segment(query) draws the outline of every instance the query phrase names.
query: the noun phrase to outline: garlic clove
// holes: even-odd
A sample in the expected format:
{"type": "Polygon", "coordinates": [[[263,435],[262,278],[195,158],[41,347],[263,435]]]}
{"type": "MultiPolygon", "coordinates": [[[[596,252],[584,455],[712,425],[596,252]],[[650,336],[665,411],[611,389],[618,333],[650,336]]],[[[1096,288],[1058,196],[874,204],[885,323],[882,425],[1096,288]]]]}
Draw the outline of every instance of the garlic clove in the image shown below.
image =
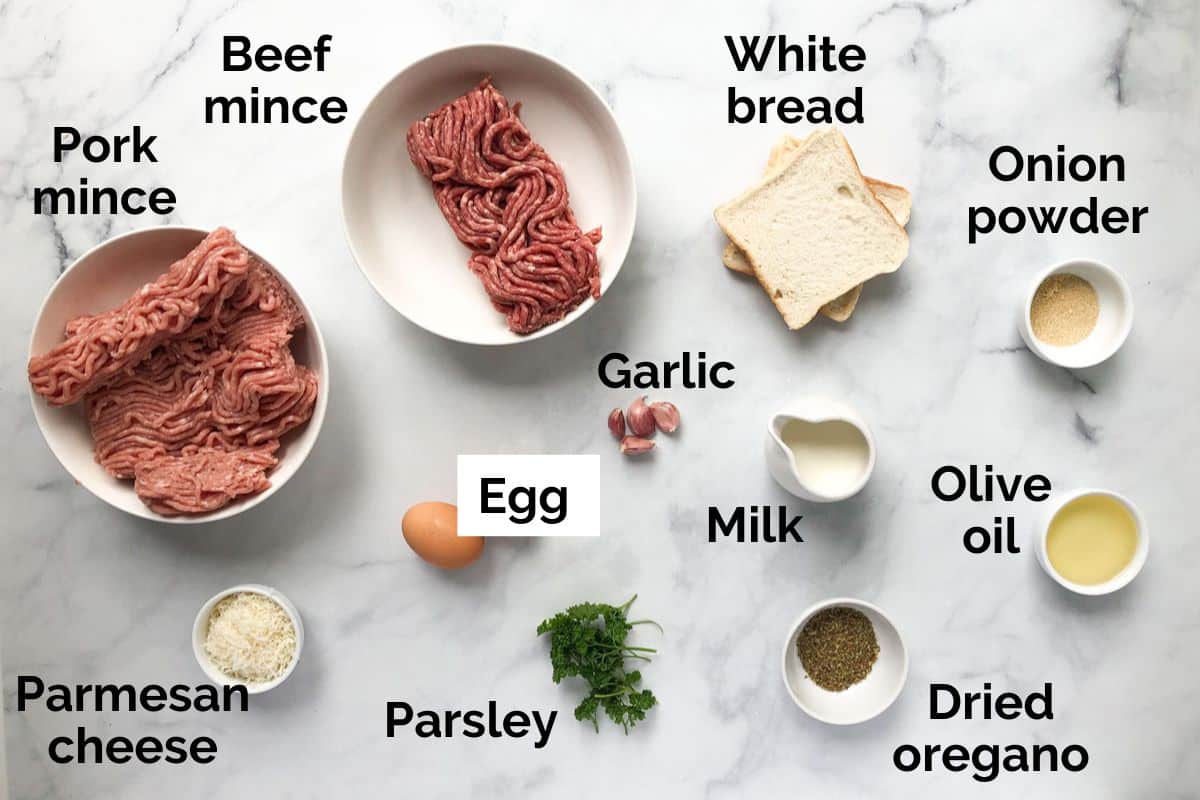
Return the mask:
{"type": "Polygon", "coordinates": [[[610,431],[615,438],[619,440],[625,436],[626,432],[626,425],[623,411],[619,408],[614,408],[610,413],[607,423],[610,431]]]}
{"type": "Polygon", "coordinates": [[[650,405],[650,409],[655,423],[658,429],[665,433],[670,434],[677,430],[680,423],[680,416],[678,410],[674,404],[664,401],[662,402],[656,402],[650,405]]]}
{"type": "Polygon", "coordinates": [[[628,407],[627,418],[630,430],[636,437],[647,438],[654,435],[656,426],[653,414],[645,401],[645,396],[640,396],[628,407]]]}
{"type": "Polygon", "coordinates": [[[620,452],[627,455],[638,455],[646,453],[655,448],[655,442],[645,438],[634,436],[624,436],[620,443],[620,452]]]}

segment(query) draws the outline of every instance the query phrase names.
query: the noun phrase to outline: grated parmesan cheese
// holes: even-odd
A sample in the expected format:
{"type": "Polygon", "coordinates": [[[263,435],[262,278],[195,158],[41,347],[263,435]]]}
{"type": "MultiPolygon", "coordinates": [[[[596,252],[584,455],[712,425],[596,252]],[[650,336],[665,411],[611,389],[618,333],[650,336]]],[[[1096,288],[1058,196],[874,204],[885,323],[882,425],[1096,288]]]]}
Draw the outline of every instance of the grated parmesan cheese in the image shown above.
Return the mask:
{"type": "Polygon", "coordinates": [[[281,675],[292,662],[296,648],[296,632],[288,613],[274,600],[264,595],[250,592],[242,592],[222,599],[214,608],[209,619],[203,648],[215,667],[231,678],[248,683],[261,683],[273,680],[281,675]]]}

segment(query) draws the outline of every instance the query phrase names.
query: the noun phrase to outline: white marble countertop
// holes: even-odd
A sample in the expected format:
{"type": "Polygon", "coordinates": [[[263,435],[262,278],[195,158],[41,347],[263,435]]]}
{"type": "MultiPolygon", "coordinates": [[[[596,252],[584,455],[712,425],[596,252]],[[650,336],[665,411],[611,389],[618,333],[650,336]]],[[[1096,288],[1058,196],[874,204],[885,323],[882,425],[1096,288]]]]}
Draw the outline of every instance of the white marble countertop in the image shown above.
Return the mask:
{"type": "Polygon", "coordinates": [[[1019,2],[730,3],[700,11],[693,3],[372,3],[350,0],[299,11],[284,1],[131,5],[13,0],[0,7],[0,229],[6,249],[0,359],[0,599],[8,769],[14,798],[285,797],[963,797],[1185,797],[1200,791],[1197,609],[1200,555],[1190,497],[1197,479],[1200,225],[1198,10],[1190,0],[1019,2]],[[252,84],[253,78],[220,73],[220,37],[231,32],[282,45],[334,34],[328,71],[261,79],[281,94],[343,95],[355,116],[377,87],[417,55],[452,43],[492,39],[535,47],[566,62],[601,90],[618,115],[638,172],[639,218],[634,247],[619,279],[596,309],[564,331],[522,347],[486,350],[439,340],[397,316],[362,279],[343,240],[339,203],[340,160],[352,126],[203,126],[203,96],[252,84]],[[24,351],[37,306],[61,269],[97,241],[155,219],[34,216],[31,186],[76,184],[83,174],[96,183],[171,185],[181,200],[169,222],[228,226],[286,270],[323,325],[334,374],[328,420],[308,464],[269,502],[229,522],[183,529],[141,521],[111,509],[72,483],[41,440],[29,408],[24,351]],[[846,131],[866,172],[912,188],[911,256],[897,275],[869,283],[853,320],[788,333],[761,292],[722,269],[712,208],[748,183],[785,126],[728,126],[723,119],[727,85],[763,93],[816,94],[863,85],[867,123],[846,131]],[[303,660],[290,682],[235,715],[15,713],[15,675],[31,672],[61,683],[201,681],[187,638],[196,608],[216,590],[247,580],[279,586],[302,609],[308,638],[303,660]],[[1151,560],[1139,580],[1117,595],[1090,601],[1058,590],[1026,553],[972,557],[958,543],[963,528],[1011,511],[1027,537],[1037,507],[936,502],[929,476],[941,464],[989,463],[1006,472],[1045,472],[1058,490],[1103,485],[1134,497],[1152,528],[1151,560]],[[603,536],[594,540],[497,541],[468,573],[439,574],[412,556],[398,532],[402,511],[415,500],[452,497],[458,452],[600,452],[604,493],[603,536]],[[885,607],[903,629],[912,657],[908,686],[894,707],[871,723],[840,730],[810,720],[789,701],[779,676],[779,647],[794,618],[810,603],[841,594],[885,607]],[[662,704],[628,737],[571,720],[575,689],[554,686],[536,622],[577,600],[620,601],[637,591],[639,612],[664,624],[660,655],[644,674],[662,704]],[[1016,301],[1037,268],[1082,254],[1122,268],[1136,295],[1138,322],[1124,350],[1103,367],[1073,372],[1044,365],[1021,347],[1014,323],[1016,301]],[[760,429],[769,412],[803,392],[839,395],[869,418],[881,447],[877,471],[863,495],[837,506],[803,507],[771,482],[760,457],[760,429]],[[673,449],[635,467],[615,454],[602,418],[632,394],[599,387],[596,360],[609,350],[660,361],[698,350],[736,363],[735,389],[663,392],[683,410],[684,427],[673,449]],[[994,236],[967,245],[967,206],[978,203],[1077,203],[1095,193],[1107,202],[1152,207],[1139,236],[994,236]],[[1085,745],[1092,761],[1082,774],[1003,775],[987,786],[942,769],[905,775],[891,765],[895,746],[954,743],[1085,745]],[[437,708],[557,708],[561,715],[548,748],[535,751],[527,740],[384,738],[387,699],[437,708]],[[48,762],[47,741],[80,725],[107,735],[213,735],[221,751],[213,766],[63,767],[48,762]],[[867,68],[853,76],[735,74],[723,34],[825,34],[866,47],[867,68]],[[1056,146],[1125,155],[1125,184],[999,184],[986,173],[987,154],[1000,143],[1050,151],[1056,146]],[[928,684],[939,681],[1028,692],[1054,682],[1054,721],[929,721],[928,684]],[[706,506],[784,502],[805,515],[802,546],[707,544],[706,506]],[[65,123],[112,135],[139,123],[159,136],[158,165],[51,163],[50,126],[65,123]]]}

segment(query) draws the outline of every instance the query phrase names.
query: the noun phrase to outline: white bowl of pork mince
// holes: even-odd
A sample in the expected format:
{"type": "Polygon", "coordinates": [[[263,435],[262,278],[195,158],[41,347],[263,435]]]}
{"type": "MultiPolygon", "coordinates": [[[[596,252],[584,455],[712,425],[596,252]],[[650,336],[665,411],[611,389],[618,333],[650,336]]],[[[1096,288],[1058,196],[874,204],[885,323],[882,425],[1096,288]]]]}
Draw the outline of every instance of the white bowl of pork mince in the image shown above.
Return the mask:
{"type": "MultiPolygon", "coordinates": [[[[163,516],[148,508],[134,492],[133,481],[111,477],[95,460],[92,437],[82,402],[67,407],[52,407],[30,389],[34,416],[50,449],[75,481],[107,504],[141,518],[176,524],[192,524],[227,519],[260,504],[282,487],[300,468],[314,445],[323,423],[329,394],[329,370],[324,340],[316,321],[293,284],[260,253],[241,243],[277,276],[298,304],[306,322],[290,343],[296,362],[312,370],[318,381],[317,400],[310,420],[282,436],[277,465],[267,476],[271,486],[261,492],[238,499],[209,513],[163,516]]],[[[30,339],[29,356],[46,353],[62,341],[66,322],[81,315],[94,314],[118,307],[143,285],[153,281],[204,239],[209,230],[182,226],[160,226],[135,230],[109,239],[81,255],[55,282],[38,312],[30,339]]]]}
{"type": "Polygon", "coordinates": [[[636,186],[630,157],[615,117],[600,94],[575,72],[549,56],[507,44],[477,43],[437,51],[406,66],[378,91],[359,117],[345,155],[342,178],[342,209],[348,244],[361,271],[383,299],[414,324],[447,339],[482,345],[500,345],[531,341],[556,332],[583,316],[597,301],[589,297],[560,320],[524,336],[508,329],[504,315],[494,309],[480,281],[467,266],[470,251],[459,242],[438,208],[430,182],[410,161],[405,145],[408,126],[477,86],[486,75],[512,104],[521,103],[520,116],[534,139],[561,168],[569,194],[569,204],[582,231],[602,227],[602,238],[597,246],[602,300],[620,270],[631,244],[636,216],[636,186]]]}

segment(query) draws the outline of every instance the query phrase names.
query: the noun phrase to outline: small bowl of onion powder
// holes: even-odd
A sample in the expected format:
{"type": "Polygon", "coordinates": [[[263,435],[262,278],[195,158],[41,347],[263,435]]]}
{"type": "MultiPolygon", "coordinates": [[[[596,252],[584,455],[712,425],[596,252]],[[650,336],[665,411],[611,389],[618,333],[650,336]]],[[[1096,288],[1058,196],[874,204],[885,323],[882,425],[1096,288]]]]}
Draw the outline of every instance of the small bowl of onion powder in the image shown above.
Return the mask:
{"type": "Polygon", "coordinates": [[[1039,273],[1032,282],[1023,303],[1019,328],[1025,343],[1034,354],[1050,363],[1069,368],[1085,368],[1101,363],[1113,355],[1123,344],[1131,330],[1133,319],[1133,298],[1127,283],[1116,270],[1095,260],[1077,259],[1052,266],[1039,273]]]}
{"type": "Polygon", "coordinates": [[[218,593],[206,602],[195,619],[192,641],[196,659],[208,677],[219,685],[243,685],[250,694],[261,693],[278,686],[291,674],[299,660],[304,638],[303,627],[298,610],[283,594],[271,587],[255,584],[242,584],[218,593]]]}

